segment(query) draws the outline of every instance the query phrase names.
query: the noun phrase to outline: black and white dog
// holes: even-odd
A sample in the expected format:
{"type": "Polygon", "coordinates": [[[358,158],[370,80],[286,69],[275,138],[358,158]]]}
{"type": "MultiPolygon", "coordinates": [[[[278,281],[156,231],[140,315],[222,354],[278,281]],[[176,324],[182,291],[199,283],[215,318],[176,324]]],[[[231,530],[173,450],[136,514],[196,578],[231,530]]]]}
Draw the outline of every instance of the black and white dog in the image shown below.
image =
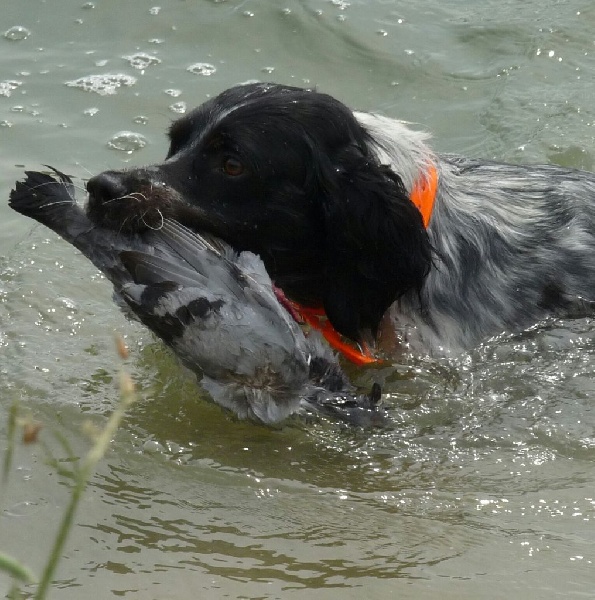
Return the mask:
{"type": "Polygon", "coordinates": [[[352,111],[332,97],[313,91],[273,84],[252,84],[230,88],[175,122],[170,129],[170,148],[164,163],[143,168],[102,173],[88,181],[90,218],[100,225],[130,232],[159,227],[165,218],[174,218],[194,230],[214,233],[238,249],[260,254],[272,279],[287,297],[306,306],[321,306],[337,331],[357,342],[368,342],[391,330],[423,349],[448,351],[468,348],[499,332],[521,330],[552,314],[583,314],[595,297],[595,174],[551,166],[519,166],[435,154],[427,144],[428,136],[386,117],[352,111]]]}

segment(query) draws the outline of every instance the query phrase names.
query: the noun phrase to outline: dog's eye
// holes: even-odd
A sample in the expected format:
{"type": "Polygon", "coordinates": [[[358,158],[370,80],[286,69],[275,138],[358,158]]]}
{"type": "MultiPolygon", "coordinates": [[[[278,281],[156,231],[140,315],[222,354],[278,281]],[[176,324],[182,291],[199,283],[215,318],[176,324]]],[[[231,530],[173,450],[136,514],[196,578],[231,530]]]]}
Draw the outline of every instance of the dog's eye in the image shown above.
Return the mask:
{"type": "Polygon", "coordinates": [[[239,160],[229,157],[224,160],[223,165],[223,170],[225,174],[229,176],[236,177],[244,173],[244,166],[239,160]]]}

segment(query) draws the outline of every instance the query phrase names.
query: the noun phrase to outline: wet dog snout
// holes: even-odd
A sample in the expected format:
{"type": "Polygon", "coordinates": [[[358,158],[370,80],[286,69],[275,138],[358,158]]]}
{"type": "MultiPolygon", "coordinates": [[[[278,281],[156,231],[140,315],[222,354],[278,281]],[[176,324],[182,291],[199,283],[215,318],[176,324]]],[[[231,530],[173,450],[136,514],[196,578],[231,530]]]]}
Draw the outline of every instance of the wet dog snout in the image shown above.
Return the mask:
{"type": "Polygon", "coordinates": [[[117,171],[105,171],[95,176],[88,180],[86,187],[90,197],[89,199],[90,203],[101,203],[123,197],[127,192],[126,186],[124,185],[122,173],[117,171]]]}

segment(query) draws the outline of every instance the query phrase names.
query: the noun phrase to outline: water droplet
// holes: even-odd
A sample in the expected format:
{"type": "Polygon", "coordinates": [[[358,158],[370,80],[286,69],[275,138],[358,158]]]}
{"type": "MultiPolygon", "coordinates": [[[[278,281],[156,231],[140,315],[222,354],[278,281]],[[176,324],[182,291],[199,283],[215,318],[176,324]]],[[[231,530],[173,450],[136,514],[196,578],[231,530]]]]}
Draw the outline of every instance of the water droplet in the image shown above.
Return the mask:
{"type": "Polygon", "coordinates": [[[113,149],[131,154],[143,148],[147,145],[147,141],[145,137],[139,133],[128,131],[122,131],[115,134],[108,142],[108,146],[113,149]]]}
{"type": "Polygon", "coordinates": [[[154,56],[143,52],[139,52],[132,55],[124,56],[122,58],[128,61],[130,65],[136,69],[140,70],[144,70],[150,66],[160,64],[161,60],[154,56]]]}
{"type": "Polygon", "coordinates": [[[187,71],[198,75],[209,76],[216,72],[216,68],[212,64],[199,62],[192,65],[187,68],[187,71]]]}
{"type": "Polygon", "coordinates": [[[143,451],[150,453],[156,453],[163,452],[165,449],[162,444],[155,440],[147,440],[143,445],[143,451]]]}
{"type": "Polygon", "coordinates": [[[31,515],[35,513],[39,510],[40,504],[45,504],[45,500],[40,503],[29,501],[23,501],[15,504],[5,510],[5,514],[10,517],[26,517],[31,515]]]}
{"type": "Polygon", "coordinates": [[[13,80],[0,81],[0,96],[9,97],[11,96],[12,92],[22,85],[22,82],[13,80]]]}
{"type": "Polygon", "coordinates": [[[169,108],[171,111],[177,114],[184,114],[187,110],[187,106],[185,102],[181,101],[170,105],[169,108]]]}
{"type": "Polygon", "coordinates": [[[65,83],[66,86],[81,89],[87,92],[93,92],[103,96],[115,94],[118,88],[122,86],[132,86],[137,82],[136,78],[122,73],[114,74],[91,75],[79,78],[65,83]]]}
{"type": "Polygon", "coordinates": [[[4,32],[4,36],[7,40],[14,41],[20,41],[28,38],[31,34],[30,30],[22,26],[13,26],[4,32]]]}

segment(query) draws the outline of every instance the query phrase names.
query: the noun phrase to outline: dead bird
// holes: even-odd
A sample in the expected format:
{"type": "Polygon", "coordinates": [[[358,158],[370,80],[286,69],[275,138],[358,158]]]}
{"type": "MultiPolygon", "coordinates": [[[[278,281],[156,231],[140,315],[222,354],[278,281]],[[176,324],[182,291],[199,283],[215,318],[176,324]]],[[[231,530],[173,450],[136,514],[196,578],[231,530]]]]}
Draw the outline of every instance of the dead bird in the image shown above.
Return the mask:
{"type": "Polygon", "coordinates": [[[139,320],[169,346],[184,365],[202,377],[201,384],[217,403],[239,416],[268,424],[280,422],[292,414],[307,409],[363,427],[382,425],[385,419],[379,384],[374,384],[369,394],[356,393],[331,350],[317,333],[307,336],[279,301],[262,261],[252,252],[237,253],[227,244],[211,236],[197,234],[174,220],[164,219],[160,227],[139,232],[121,232],[97,226],[76,202],[72,180],[66,175],[50,167],[55,174],[27,171],[24,181],[16,183],[8,204],[16,211],[45,225],[75,247],[103,273],[114,286],[116,300],[125,304],[139,320]]]}

